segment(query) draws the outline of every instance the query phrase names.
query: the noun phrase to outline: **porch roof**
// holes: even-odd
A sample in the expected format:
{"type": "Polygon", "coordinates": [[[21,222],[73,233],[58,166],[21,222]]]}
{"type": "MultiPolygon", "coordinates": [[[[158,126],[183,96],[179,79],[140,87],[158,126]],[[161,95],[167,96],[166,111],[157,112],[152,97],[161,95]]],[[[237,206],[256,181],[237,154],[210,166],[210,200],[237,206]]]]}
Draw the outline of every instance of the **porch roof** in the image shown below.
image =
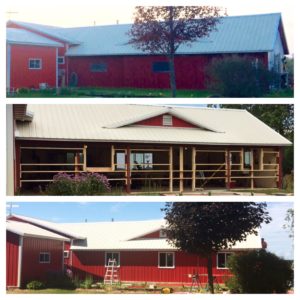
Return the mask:
{"type": "Polygon", "coordinates": [[[167,111],[193,124],[198,124],[199,128],[178,128],[162,126],[140,126],[133,124],[138,120],[147,119],[147,116],[157,114],[163,111],[164,106],[94,104],[78,105],[49,105],[45,104],[39,105],[31,104],[27,106],[27,111],[33,113],[33,118],[31,122],[17,122],[15,134],[17,139],[28,140],[80,141],[85,141],[137,143],[178,144],[211,145],[250,145],[281,146],[292,145],[289,141],[245,110],[229,109],[220,109],[197,107],[170,107],[167,111]],[[112,126],[112,124],[121,124],[121,126],[112,126]]]}

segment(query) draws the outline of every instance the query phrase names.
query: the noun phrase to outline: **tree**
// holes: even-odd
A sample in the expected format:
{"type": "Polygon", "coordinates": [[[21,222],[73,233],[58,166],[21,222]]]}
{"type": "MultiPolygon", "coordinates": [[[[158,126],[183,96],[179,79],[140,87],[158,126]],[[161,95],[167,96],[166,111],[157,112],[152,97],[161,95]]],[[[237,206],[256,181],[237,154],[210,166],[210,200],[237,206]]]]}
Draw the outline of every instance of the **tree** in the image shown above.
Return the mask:
{"type": "Polygon", "coordinates": [[[230,270],[235,277],[233,281],[229,282],[229,287],[234,290],[244,293],[286,293],[293,285],[293,270],[291,264],[291,262],[279,257],[272,253],[262,250],[255,250],[247,253],[232,255],[229,259],[228,265],[230,270]]]}
{"type": "Polygon", "coordinates": [[[286,215],[285,220],[286,222],[283,226],[283,228],[288,230],[290,234],[289,235],[290,238],[294,238],[294,209],[288,209],[286,213],[286,215]]]}
{"type": "Polygon", "coordinates": [[[208,282],[211,293],[214,293],[213,285],[212,262],[212,255],[218,251],[224,249],[228,249],[238,241],[244,241],[249,234],[257,234],[257,229],[263,222],[268,223],[272,220],[267,213],[265,203],[243,202],[176,202],[172,203],[168,202],[163,210],[168,224],[166,230],[169,243],[177,248],[190,253],[204,256],[207,261],[207,266],[208,282]]]}
{"type": "MultiPolygon", "coordinates": [[[[269,105],[263,104],[230,104],[228,105],[220,105],[220,108],[228,108],[245,109],[279,133],[285,137],[292,142],[294,141],[294,104],[273,104],[269,105]]],[[[294,167],[294,151],[293,147],[286,147],[284,151],[283,170],[283,174],[289,174],[293,171],[294,167]]]]}
{"type": "Polygon", "coordinates": [[[212,6],[136,6],[134,16],[134,23],[131,29],[128,33],[130,37],[129,44],[133,44],[136,48],[148,53],[167,55],[169,62],[170,85],[172,92],[172,96],[176,98],[176,83],[174,57],[180,45],[186,44],[190,45],[194,42],[201,38],[206,37],[214,30],[216,30],[216,26],[220,19],[221,8],[212,6]]]}

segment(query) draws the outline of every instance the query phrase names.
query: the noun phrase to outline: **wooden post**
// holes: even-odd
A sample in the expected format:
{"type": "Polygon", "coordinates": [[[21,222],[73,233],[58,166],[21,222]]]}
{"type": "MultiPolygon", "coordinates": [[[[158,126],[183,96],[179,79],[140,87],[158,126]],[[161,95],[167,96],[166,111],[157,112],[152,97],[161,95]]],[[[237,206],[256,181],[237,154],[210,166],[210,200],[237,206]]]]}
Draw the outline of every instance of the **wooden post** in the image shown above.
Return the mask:
{"type": "Polygon", "coordinates": [[[183,192],[184,186],[184,171],[183,173],[184,169],[184,149],[181,145],[179,154],[179,175],[180,181],[179,188],[179,192],[183,192]]]}
{"type": "Polygon", "coordinates": [[[283,149],[282,146],[279,150],[278,157],[278,162],[277,160],[278,168],[277,166],[278,172],[278,181],[277,185],[279,189],[282,189],[283,187],[283,171],[282,167],[283,157],[283,149]]]}
{"type": "Polygon", "coordinates": [[[241,171],[245,170],[244,169],[244,148],[241,148],[241,155],[240,153],[241,157],[240,156],[241,159],[241,171]]]}
{"type": "Polygon", "coordinates": [[[194,147],[192,147],[192,191],[194,192],[196,189],[196,148],[194,147]]]}
{"type": "Polygon", "coordinates": [[[14,160],[15,166],[15,170],[14,174],[15,180],[14,191],[15,195],[21,187],[22,189],[22,184],[21,179],[22,175],[21,174],[21,150],[19,142],[15,142],[15,162],[14,160]]]}
{"type": "Polygon", "coordinates": [[[229,149],[226,149],[225,155],[226,161],[226,187],[229,191],[231,187],[231,166],[230,157],[230,153],[229,149]]]}
{"type": "Polygon", "coordinates": [[[174,147],[170,146],[169,151],[169,192],[173,192],[173,148],[174,147]]]}
{"type": "Polygon", "coordinates": [[[262,147],[260,150],[260,160],[259,165],[260,163],[260,168],[258,168],[262,171],[264,168],[264,150],[262,147]]]}
{"type": "Polygon", "coordinates": [[[83,171],[86,172],[87,168],[87,145],[84,145],[83,150],[83,165],[84,163],[83,167],[83,171]]]}
{"type": "Polygon", "coordinates": [[[250,181],[251,179],[251,189],[254,189],[254,177],[253,179],[254,173],[254,157],[253,148],[251,148],[251,159],[250,157],[251,164],[251,168],[250,173],[251,177],[250,181]]]}
{"type": "Polygon", "coordinates": [[[76,172],[80,171],[79,170],[79,165],[77,165],[81,162],[80,161],[79,153],[75,153],[75,157],[74,160],[75,166],[74,171],[75,169],[75,176],[77,173],[76,172]]]}
{"type": "Polygon", "coordinates": [[[115,151],[114,145],[112,145],[111,148],[111,167],[112,171],[115,171],[115,165],[114,161],[115,151]]]}
{"type": "Polygon", "coordinates": [[[131,192],[131,174],[130,157],[130,146],[127,146],[126,151],[126,192],[129,193],[131,192]]]}

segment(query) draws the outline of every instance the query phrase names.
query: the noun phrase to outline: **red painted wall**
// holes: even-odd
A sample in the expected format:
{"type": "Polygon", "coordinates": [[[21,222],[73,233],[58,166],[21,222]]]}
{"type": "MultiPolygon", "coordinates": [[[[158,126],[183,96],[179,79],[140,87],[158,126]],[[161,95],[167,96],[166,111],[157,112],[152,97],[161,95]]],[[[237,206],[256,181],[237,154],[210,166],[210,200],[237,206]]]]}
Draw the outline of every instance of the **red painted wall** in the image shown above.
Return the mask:
{"type": "Polygon", "coordinates": [[[24,237],[23,242],[22,268],[22,285],[25,285],[29,282],[33,280],[44,280],[46,277],[48,272],[61,272],[63,269],[63,242],[61,241],[46,239],[34,238],[28,237],[24,237]],[[49,263],[39,263],[39,256],[40,252],[50,252],[51,259],[49,263]]]}
{"type": "MultiPolygon", "coordinates": [[[[187,276],[190,274],[196,273],[203,274],[207,274],[205,264],[206,266],[206,261],[195,255],[189,255],[183,252],[175,252],[175,268],[165,269],[167,268],[158,268],[158,251],[123,251],[120,253],[120,257],[119,280],[124,281],[149,282],[191,283],[191,279],[187,276]]],[[[105,261],[105,252],[101,251],[72,251],[72,264],[74,275],[78,274],[80,276],[84,278],[87,274],[91,275],[99,279],[103,278],[105,274],[104,259],[105,261]]],[[[213,264],[213,274],[217,275],[219,283],[223,282],[223,276],[229,274],[228,270],[220,270],[216,269],[216,258],[214,255],[213,264]]],[[[200,276],[201,282],[207,282],[207,276],[200,276]]]]}
{"type": "Polygon", "coordinates": [[[25,45],[11,45],[11,57],[10,88],[13,89],[25,87],[28,88],[39,88],[39,83],[47,83],[51,87],[56,87],[56,48],[52,47],[29,46],[25,45]],[[28,65],[30,58],[37,58],[42,60],[42,69],[29,69],[28,65]]]}
{"type": "MultiPolygon", "coordinates": [[[[152,70],[152,63],[159,61],[168,61],[164,56],[143,55],[139,56],[117,56],[71,57],[68,58],[69,63],[68,72],[70,78],[72,72],[76,73],[78,77],[78,86],[119,87],[151,88],[166,89],[170,88],[168,73],[154,73],[152,70]],[[90,72],[90,65],[94,63],[103,63],[107,64],[107,72],[90,72]]],[[[215,55],[177,55],[175,59],[176,81],[178,89],[205,89],[206,80],[205,71],[205,67],[210,63],[212,59],[221,56],[215,55]]],[[[256,53],[247,55],[252,58],[259,58],[267,65],[267,53],[256,53]]]]}
{"type": "Polygon", "coordinates": [[[160,236],[160,232],[159,230],[157,231],[150,233],[136,239],[152,238],[159,238],[160,236]]]}
{"type": "MultiPolygon", "coordinates": [[[[162,115],[151,118],[135,123],[135,125],[152,126],[163,126],[163,115],[162,115]]],[[[173,127],[196,128],[196,126],[185,121],[174,116],[172,116],[173,124],[172,126],[166,126],[169,127],[173,127]]]]}
{"type": "Polygon", "coordinates": [[[19,245],[19,236],[11,232],[7,231],[6,234],[6,286],[9,287],[17,287],[18,285],[18,267],[19,245]]]}

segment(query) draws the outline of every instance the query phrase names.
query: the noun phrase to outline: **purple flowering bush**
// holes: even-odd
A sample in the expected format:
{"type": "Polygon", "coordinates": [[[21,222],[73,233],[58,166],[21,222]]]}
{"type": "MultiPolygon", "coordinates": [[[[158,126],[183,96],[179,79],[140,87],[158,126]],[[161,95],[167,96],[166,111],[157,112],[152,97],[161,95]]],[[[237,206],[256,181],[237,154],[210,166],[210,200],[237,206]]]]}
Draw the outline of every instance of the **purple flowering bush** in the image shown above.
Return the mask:
{"type": "Polygon", "coordinates": [[[53,182],[47,186],[46,190],[46,194],[51,195],[75,195],[73,196],[82,195],[100,195],[109,192],[111,189],[109,182],[106,176],[96,173],[90,173],[82,173],[74,175],[63,173],[56,174],[53,178],[53,182]]]}

